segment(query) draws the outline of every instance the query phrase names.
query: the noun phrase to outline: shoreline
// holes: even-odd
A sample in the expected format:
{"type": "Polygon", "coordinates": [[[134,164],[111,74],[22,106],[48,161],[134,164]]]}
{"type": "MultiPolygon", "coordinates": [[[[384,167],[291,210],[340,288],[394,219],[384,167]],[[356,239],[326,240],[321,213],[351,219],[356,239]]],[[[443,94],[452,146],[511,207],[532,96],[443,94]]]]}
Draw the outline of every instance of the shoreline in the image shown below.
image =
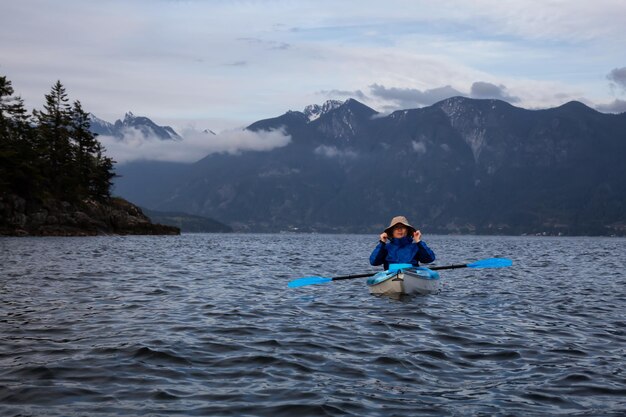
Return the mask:
{"type": "Polygon", "coordinates": [[[121,198],[113,198],[103,201],[98,201],[90,199],[72,203],[55,199],[27,199],[14,194],[0,196],[0,236],[27,237],[39,236],[43,237],[50,236],[81,237],[107,235],[179,235],[181,228],[154,223],[145,215],[139,207],[121,198]]]}

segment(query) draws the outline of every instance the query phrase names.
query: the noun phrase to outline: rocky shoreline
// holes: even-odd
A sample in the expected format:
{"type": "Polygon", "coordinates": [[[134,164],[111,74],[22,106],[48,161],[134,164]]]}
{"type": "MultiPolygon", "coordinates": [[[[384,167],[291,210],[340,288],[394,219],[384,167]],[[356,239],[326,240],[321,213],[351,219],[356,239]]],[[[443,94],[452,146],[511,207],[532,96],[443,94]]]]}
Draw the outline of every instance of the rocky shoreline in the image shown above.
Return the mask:
{"type": "Polygon", "coordinates": [[[0,196],[0,236],[85,236],[108,235],[180,235],[180,228],[152,223],[140,208],[120,198],[112,198],[105,202],[86,200],[75,203],[71,203],[54,199],[34,200],[29,200],[13,194],[0,196]]]}

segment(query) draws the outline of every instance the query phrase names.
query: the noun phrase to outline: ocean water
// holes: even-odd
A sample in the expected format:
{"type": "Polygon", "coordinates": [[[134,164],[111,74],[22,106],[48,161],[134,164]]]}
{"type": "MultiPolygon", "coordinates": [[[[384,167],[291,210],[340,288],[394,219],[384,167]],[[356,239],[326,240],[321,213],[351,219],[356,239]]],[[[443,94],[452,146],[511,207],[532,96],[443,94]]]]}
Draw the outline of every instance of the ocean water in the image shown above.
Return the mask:
{"type": "Polygon", "coordinates": [[[291,289],[286,286],[290,280],[309,275],[333,276],[375,271],[367,262],[378,236],[360,235],[248,234],[188,234],[175,237],[0,238],[0,416],[172,416],[397,416],[536,415],[621,416],[626,415],[626,239],[526,237],[428,236],[423,237],[438,256],[437,265],[464,263],[497,256],[512,258],[514,267],[499,269],[464,269],[440,271],[444,284],[440,294],[400,298],[369,295],[364,278],[291,289]]]}

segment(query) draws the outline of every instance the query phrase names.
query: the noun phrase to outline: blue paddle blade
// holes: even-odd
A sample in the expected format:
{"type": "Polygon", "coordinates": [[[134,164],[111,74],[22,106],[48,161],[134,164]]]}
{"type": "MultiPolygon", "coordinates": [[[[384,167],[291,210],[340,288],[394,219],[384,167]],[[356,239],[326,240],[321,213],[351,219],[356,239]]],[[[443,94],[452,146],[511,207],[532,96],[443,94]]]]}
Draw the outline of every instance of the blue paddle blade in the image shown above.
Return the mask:
{"type": "Polygon", "coordinates": [[[474,268],[495,268],[508,267],[512,265],[512,260],[505,258],[489,258],[472,263],[467,265],[467,267],[474,268]]]}
{"type": "Polygon", "coordinates": [[[293,288],[309,285],[319,284],[324,283],[331,282],[332,278],[321,277],[317,276],[311,276],[309,277],[305,277],[294,280],[288,283],[288,287],[293,288]]]}

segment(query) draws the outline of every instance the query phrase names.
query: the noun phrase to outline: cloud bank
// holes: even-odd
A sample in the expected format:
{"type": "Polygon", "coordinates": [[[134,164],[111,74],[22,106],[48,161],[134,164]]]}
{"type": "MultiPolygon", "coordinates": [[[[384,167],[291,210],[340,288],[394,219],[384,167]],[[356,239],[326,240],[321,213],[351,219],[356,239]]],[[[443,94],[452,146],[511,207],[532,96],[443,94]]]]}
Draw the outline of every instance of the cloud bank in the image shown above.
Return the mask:
{"type": "Polygon", "coordinates": [[[379,84],[370,85],[371,94],[376,97],[389,101],[394,102],[398,107],[402,109],[418,107],[430,105],[447,98],[464,94],[448,85],[441,87],[425,90],[421,90],[410,88],[398,88],[394,87],[388,88],[379,84]]]}
{"type": "Polygon", "coordinates": [[[339,96],[349,93],[375,109],[389,105],[399,109],[427,105],[445,97],[445,87],[468,94],[507,99],[527,108],[544,108],[562,104],[559,94],[568,100],[583,98],[592,104],[612,101],[605,74],[614,67],[609,79],[616,91],[624,91],[623,68],[616,68],[626,45],[623,31],[626,2],[621,0],[563,1],[522,0],[514,2],[491,0],[430,2],[425,0],[267,1],[196,1],[112,0],[104,2],[77,0],[22,0],[1,2],[0,11],[0,73],[7,75],[28,106],[38,106],[54,81],[60,79],[74,97],[80,99],[86,110],[112,120],[121,110],[129,108],[172,125],[197,124],[217,130],[232,128],[314,103],[322,90],[339,96]],[[478,85],[472,88],[472,82],[488,80],[496,89],[478,85]],[[369,96],[368,86],[376,85],[376,96],[369,96]]]}
{"type": "Polygon", "coordinates": [[[601,104],[596,106],[596,109],[601,112],[610,113],[621,113],[626,112],[626,101],[624,100],[616,99],[612,102],[607,104],[601,104]]]}
{"type": "Polygon", "coordinates": [[[471,87],[470,97],[474,98],[483,99],[497,99],[505,101],[512,103],[518,102],[521,100],[517,97],[512,96],[507,93],[507,88],[503,85],[496,85],[491,83],[478,81],[473,83],[471,87]]]}
{"type": "Polygon", "coordinates": [[[225,131],[217,134],[189,129],[183,131],[181,136],[185,139],[180,141],[162,140],[146,136],[136,129],[127,129],[123,139],[107,136],[97,136],[106,149],[106,154],[121,164],[135,160],[150,160],[180,162],[194,162],[212,153],[221,153],[238,154],[245,151],[253,151],[262,152],[285,146],[291,141],[291,136],[287,134],[281,129],[265,131],[253,131],[242,129],[225,131]]]}
{"type": "Polygon", "coordinates": [[[492,83],[481,81],[477,81],[472,84],[469,92],[463,92],[448,85],[431,89],[423,90],[411,88],[386,87],[380,84],[371,84],[370,88],[372,96],[393,104],[385,106],[387,110],[394,109],[394,110],[428,106],[445,99],[456,96],[463,96],[480,99],[497,99],[513,103],[519,102],[520,98],[509,94],[506,86],[502,84],[497,85],[492,83]]]}
{"type": "Polygon", "coordinates": [[[624,92],[626,92],[626,66],[621,68],[616,68],[612,70],[606,77],[611,81],[610,86],[615,89],[620,89],[624,92]]]}
{"type": "Polygon", "coordinates": [[[360,90],[344,90],[335,89],[331,90],[323,90],[319,91],[319,94],[329,97],[348,98],[354,98],[360,100],[367,101],[368,97],[360,90]]]}

